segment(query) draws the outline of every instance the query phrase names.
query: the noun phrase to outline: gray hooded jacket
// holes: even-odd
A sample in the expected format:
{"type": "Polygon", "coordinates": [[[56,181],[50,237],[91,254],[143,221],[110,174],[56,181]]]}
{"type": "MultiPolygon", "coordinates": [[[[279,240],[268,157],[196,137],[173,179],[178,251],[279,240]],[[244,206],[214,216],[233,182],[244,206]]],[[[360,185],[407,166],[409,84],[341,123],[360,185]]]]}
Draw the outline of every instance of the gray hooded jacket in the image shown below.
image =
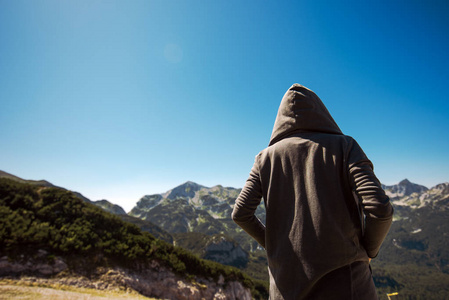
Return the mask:
{"type": "MultiPolygon", "coordinates": [[[[267,253],[270,279],[270,299],[311,299],[311,293],[320,294],[313,290],[315,286],[322,286],[321,279],[333,277],[327,275],[355,262],[368,262],[368,258],[375,258],[391,224],[393,209],[378,180],[374,174],[372,164],[355,140],[343,134],[322,102],[314,92],[298,84],[294,84],[286,93],[281,102],[269,145],[256,156],[255,162],[245,185],[236,201],[232,215],[233,220],[264,247],[267,253]],[[266,208],[266,223],[265,225],[253,214],[263,198],[266,208]]],[[[325,285],[332,285],[332,280],[327,280],[325,285]]]]}

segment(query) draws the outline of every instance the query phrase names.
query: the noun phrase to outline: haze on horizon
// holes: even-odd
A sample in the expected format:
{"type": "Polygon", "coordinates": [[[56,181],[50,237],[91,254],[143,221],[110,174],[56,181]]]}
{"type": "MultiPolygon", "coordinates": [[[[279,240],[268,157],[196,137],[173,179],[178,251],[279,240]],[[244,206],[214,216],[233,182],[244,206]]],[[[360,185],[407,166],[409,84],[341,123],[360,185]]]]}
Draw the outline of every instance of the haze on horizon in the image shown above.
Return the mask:
{"type": "Polygon", "coordinates": [[[377,176],[385,184],[395,184],[404,179],[430,187],[449,180],[448,96],[449,74],[449,3],[445,1],[378,1],[374,3],[318,1],[281,1],[261,4],[255,1],[59,1],[54,0],[12,1],[0,0],[0,169],[25,179],[44,179],[56,185],[79,192],[92,200],[106,199],[128,210],[145,194],[164,193],[188,180],[210,187],[218,184],[238,188],[243,186],[257,153],[267,146],[280,100],[291,84],[298,82],[315,91],[325,104],[344,133],[355,138],[373,162],[377,176]]]}

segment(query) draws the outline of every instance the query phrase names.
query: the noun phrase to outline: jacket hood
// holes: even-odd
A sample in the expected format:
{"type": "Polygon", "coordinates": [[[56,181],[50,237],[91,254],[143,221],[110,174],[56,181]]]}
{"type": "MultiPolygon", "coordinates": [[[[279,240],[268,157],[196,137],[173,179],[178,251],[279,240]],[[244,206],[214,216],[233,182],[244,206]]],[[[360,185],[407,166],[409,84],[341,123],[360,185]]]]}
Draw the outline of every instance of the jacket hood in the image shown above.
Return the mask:
{"type": "Polygon", "coordinates": [[[343,134],[338,126],[319,97],[311,90],[299,84],[293,84],[287,91],[282,99],[274,125],[269,145],[270,146],[286,137],[299,132],[319,132],[335,134],[343,134]]]}

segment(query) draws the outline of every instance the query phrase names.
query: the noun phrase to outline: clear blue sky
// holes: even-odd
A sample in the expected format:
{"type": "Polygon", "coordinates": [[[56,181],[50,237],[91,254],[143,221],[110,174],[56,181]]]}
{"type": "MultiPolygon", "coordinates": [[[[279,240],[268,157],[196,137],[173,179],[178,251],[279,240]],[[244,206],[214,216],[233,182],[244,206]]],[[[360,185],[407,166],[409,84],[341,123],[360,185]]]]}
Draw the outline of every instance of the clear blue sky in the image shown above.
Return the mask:
{"type": "Polygon", "coordinates": [[[394,184],[405,178],[430,187],[449,180],[449,2],[445,1],[174,1],[37,1],[0,0],[0,169],[26,179],[45,179],[56,185],[80,192],[92,200],[107,199],[129,210],[145,194],[160,193],[189,180],[208,186],[217,185],[242,187],[258,152],[267,146],[280,100],[291,84],[298,82],[315,91],[326,105],[343,132],[356,138],[375,165],[375,172],[384,184],[394,184]]]}

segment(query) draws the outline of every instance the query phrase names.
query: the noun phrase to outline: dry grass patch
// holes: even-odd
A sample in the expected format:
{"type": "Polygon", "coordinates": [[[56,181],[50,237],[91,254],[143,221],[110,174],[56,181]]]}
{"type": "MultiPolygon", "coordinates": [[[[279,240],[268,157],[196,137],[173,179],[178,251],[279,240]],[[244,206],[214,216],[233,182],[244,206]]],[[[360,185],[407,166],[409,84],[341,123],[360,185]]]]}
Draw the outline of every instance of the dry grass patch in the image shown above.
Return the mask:
{"type": "Polygon", "coordinates": [[[107,299],[116,300],[158,300],[154,298],[149,298],[141,295],[136,292],[114,291],[108,291],[85,288],[79,288],[71,286],[62,285],[40,284],[34,284],[25,282],[21,282],[17,280],[4,279],[0,281],[0,299],[43,300],[103,300],[107,299]]]}

